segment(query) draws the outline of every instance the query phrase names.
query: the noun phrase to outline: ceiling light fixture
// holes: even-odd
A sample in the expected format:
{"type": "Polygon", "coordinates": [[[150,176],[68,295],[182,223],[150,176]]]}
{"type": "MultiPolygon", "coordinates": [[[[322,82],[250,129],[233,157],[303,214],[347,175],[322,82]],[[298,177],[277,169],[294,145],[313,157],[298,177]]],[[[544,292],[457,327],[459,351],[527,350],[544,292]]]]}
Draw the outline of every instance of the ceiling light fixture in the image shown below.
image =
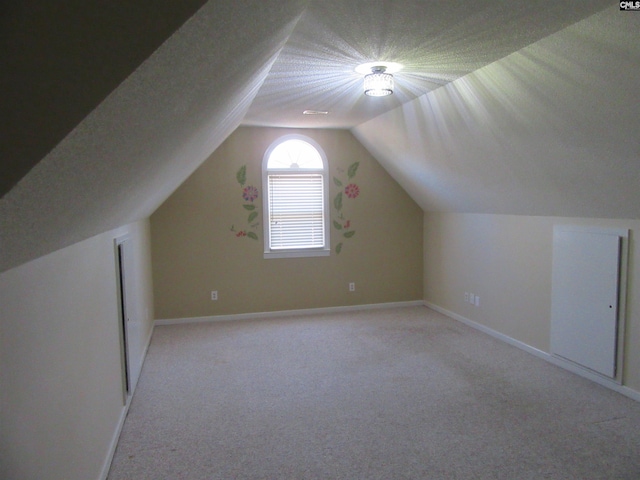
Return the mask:
{"type": "Polygon", "coordinates": [[[392,94],[394,85],[393,75],[386,73],[386,66],[372,66],[370,74],[365,75],[364,80],[364,91],[365,95],[377,97],[386,96],[392,94]]]}

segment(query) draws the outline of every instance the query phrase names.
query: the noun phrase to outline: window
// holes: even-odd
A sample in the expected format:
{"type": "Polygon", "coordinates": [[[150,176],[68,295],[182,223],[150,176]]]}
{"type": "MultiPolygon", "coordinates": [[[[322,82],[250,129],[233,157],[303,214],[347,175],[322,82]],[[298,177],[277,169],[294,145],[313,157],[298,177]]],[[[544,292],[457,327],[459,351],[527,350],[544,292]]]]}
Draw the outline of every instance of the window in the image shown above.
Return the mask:
{"type": "Polygon", "coordinates": [[[264,211],[265,217],[264,222],[265,258],[301,257],[312,256],[326,256],[330,254],[329,237],[327,163],[326,157],[320,146],[310,138],[300,135],[287,135],[274,142],[266,151],[263,161],[263,190],[266,194],[264,211]]]}

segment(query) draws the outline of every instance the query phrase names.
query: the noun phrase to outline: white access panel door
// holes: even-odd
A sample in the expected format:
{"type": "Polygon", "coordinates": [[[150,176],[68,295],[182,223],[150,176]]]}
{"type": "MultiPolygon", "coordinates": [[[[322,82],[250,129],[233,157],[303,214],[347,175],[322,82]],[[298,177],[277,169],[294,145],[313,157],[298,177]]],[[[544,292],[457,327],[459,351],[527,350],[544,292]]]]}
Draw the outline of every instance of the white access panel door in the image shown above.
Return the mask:
{"type": "Polygon", "coordinates": [[[616,377],[616,369],[621,240],[619,235],[567,229],[556,227],[554,231],[553,252],[552,287],[551,352],[557,355],[611,378],[616,377]]]}

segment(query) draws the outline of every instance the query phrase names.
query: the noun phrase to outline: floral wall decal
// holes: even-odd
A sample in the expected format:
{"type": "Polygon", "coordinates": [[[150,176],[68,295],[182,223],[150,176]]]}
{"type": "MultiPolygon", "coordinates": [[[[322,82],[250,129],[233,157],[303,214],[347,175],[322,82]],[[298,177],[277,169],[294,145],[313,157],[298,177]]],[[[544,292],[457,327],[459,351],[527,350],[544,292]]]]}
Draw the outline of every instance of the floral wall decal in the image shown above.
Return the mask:
{"type": "Polygon", "coordinates": [[[355,184],[351,183],[353,184],[349,184],[345,187],[344,192],[348,198],[354,199],[355,198],[359,195],[359,187],[355,184]]]}
{"type": "MultiPolygon", "coordinates": [[[[341,179],[336,176],[333,177],[333,181],[336,187],[340,188],[340,192],[334,197],[333,206],[335,211],[333,223],[333,227],[340,232],[344,239],[352,238],[355,234],[355,230],[351,227],[351,220],[345,215],[344,206],[344,197],[346,196],[348,200],[352,200],[358,197],[360,193],[360,189],[358,185],[352,181],[355,176],[359,166],[359,162],[355,162],[348,167],[347,173],[347,180],[343,182],[341,179]],[[345,182],[348,185],[344,186],[345,182]]],[[[341,252],[344,240],[338,243],[335,250],[337,255],[341,252]]],[[[344,170],[339,168],[337,171],[344,175],[344,170]]]]}
{"type": "Polygon", "coordinates": [[[246,164],[240,168],[236,174],[236,179],[242,188],[243,208],[249,213],[246,220],[247,228],[237,230],[234,224],[231,226],[231,230],[237,238],[247,237],[258,241],[257,229],[259,226],[259,221],[256,221],[259,215],[256,206],[253,202],[258,198],[259,194],[258,189],[252,185],[246,186],[246,164]]]}

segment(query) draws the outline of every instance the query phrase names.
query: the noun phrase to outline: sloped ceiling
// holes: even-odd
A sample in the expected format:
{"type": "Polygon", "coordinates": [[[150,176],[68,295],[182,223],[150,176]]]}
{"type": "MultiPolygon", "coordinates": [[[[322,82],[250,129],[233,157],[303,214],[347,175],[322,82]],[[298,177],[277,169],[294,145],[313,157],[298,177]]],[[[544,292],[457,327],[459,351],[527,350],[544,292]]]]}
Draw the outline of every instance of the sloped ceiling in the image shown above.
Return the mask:
{"type": "Polygon", "coordinates": [[[89,2],[85,0],[71,0],[63,3],[41,0],[9,1],[0,4],[0,66],[0,87],[2,94],[0,105],[0,117],[3,121],[3,131],[0,137],[0,198],[39,161],[179,27],[203,5],[206,0],[152,0],[89,2]]]}
{"type": "Polygon", "coordinates": [[[632,96],[640,84],[640,42],[630,39],[640,39],[640,16],[620,11],[616,5],[428,94],[357,126],[352,132],[372,153],[425,211],[640,219],[640,105],[632,96]]]}
{"type": "Polygon", "coordinates": [[[219,145],[239,124],[307,3],[299,0],[215,0],[207,3],[127,78],[8,192],[0,200],[0,272],[4,270],[111,229],[149,216],[219,145]]]}
{"type": "MultiPolygon", "coordinates": [[[[179,7],[173,2],[109,2],[109,7],[97,5],[104,2],[82,2],[81,14],[71,10],[59,15],[47,3],[34,1],[2,7],[2,30],[17,32],[17,43],[2,45],[9,68],[2,77],[4,98],[3,112],[10,120],[3,128],[3,180],[6,192],[0,200],[0,271],[105,231],[150,215],[239,124],[328,128],[351,128],[424,208],[464,210],[476,196],[446,202],[429,183],[415,182],[413,178],[431,178],[432,163],[451,156],[458,164],[448,167],[450,185],[469,171],[464,159],[468,151],[444,150],[443,158],[434,157],[421,137],[420,128],[429,129],[430,113],[416,107],[462,87],[469,74],[563,29],[611,5],[608,0],[533,0],[506,3],[500,0],[480,0],[472,2],[388,0],[211,0],[185,21],[202,2],[192,0],[179,7]],[[361,76],[353,71],[358,63],[375,60],[396,61],[405,66],[396,76],[397,93],[381,100],[362,96],[361,76]],[[303,109],[329,110],[327,117],[303,117],[303,109]],[[159,43],[182,23],[181,27],[155,50],[159,43]],[[26,20],[33,13],[38,20],[26,20]]],[[[500,85],[499,77],[495,83],[473,93],[481,95],[500,85]]],[[[490,195],[485,182],[475,190],[477,195],[490,195]]]]}
{"type": "Polygon", "coordinates": [[[319,0],[311,2],[273,66],[262,87],[243,121],[244,125],[331,128],[351,128],[493,62],[611,5],[608,0],[583,0],[579,2],[564,0],[533,0],[509,2],[490,0],[459,1],[441,0],[418,1],[412,0],[374,1],[368,0],[319,0]],[[354,70],[358,65],[377,60],[400,63],[403,67],[395,76],[395,94],[382,98],[371,98],[363,95],[363,76],[354,70]],[[330,112],[325,116],[306,117],[301,114],[306,109],[330,112]]]}

